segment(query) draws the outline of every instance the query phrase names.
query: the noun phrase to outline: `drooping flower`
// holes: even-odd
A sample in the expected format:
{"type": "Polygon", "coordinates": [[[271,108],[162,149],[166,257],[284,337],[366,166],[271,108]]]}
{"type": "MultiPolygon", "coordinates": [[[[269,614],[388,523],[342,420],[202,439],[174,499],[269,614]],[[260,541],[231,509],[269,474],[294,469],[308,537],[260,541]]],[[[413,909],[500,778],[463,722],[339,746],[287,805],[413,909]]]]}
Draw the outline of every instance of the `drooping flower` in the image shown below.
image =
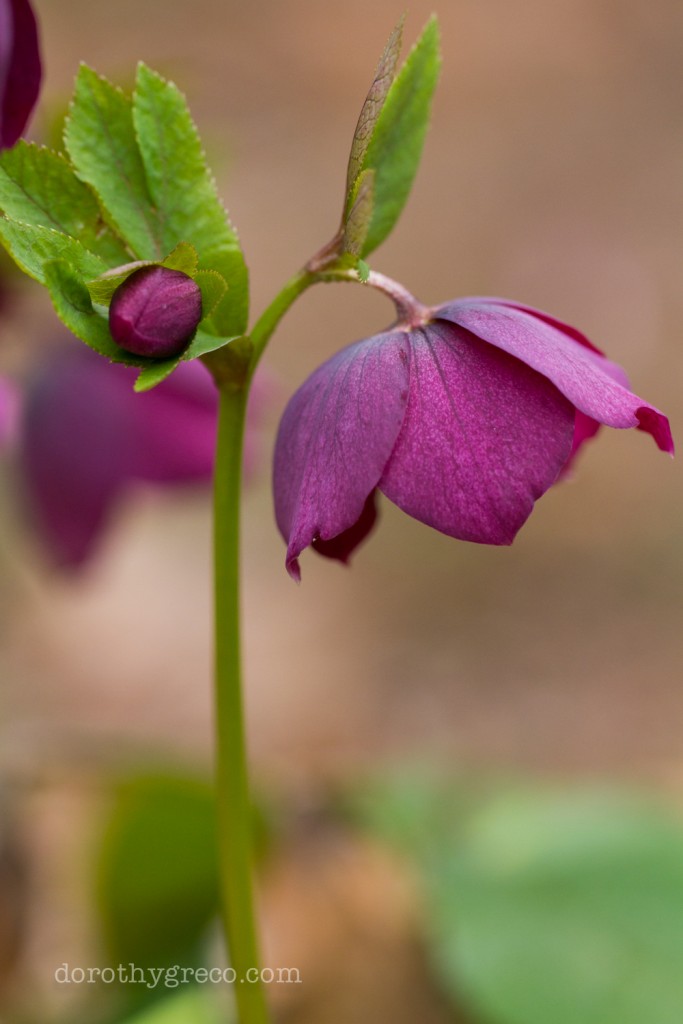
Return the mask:
{"type": "Polygon", "coordinates": [[[109,325],[112,338],[123,349],[136,355],[163,359],[180,355],[190,342],[202,317],[202,296],[199,287],[192,278],[183,272],[158,265],[143,266],[132,273],[114,292],[109,309],[109,325]]]}
{"type": "MultiPolygon", "coordinates": [[[[213,468],[217,406],[216,390],[206,369],[197,361],[182,362],[173,374],[151,391],[138,395],[131,390],[136,371],[120,364],[110,364],[85,346],[59,348],[43,365],[26,390],[19,439],[19,467],[29,513],[52,561],[65,568],[77,568],[93,554],[117,502],[125,493],[142,482],[166,486],[210,480],[213,468]]],[[[257,376],[251,393],[246,435],[245,468],[248,473],[255,463],[256,430],[269,394],[269,384],[257,376]]]]}
{"type": "Polygon", "coordinates": [[[375,496],[377,489],[409,515],[457,539],[497,545],[510,544],[532,510],[535,501],[563,474],[581,446],[604,424],[616,428],[634,427],[650,433],[661,450],[674,451],[667,417],[629,391],[626,375],[577,330],[536,309],[497,298],[466,298],[429,310],[416,304],[411,317],[384,332],[343,349],[315,371],[290,400],[280,423],[274,461],[274,493],[277,524],[287,543],[286,565],[293,578],[300,578],[298,556],[309,544],[323,555],[345,561],[371,530],[376,517],[375,496]]]}
{"type": "Polygon", "coordinates": [[[29,0],[0,0],[0,150],[14,145],[22,134],[38,97],[42,73],[36,20],[29,0]]]}

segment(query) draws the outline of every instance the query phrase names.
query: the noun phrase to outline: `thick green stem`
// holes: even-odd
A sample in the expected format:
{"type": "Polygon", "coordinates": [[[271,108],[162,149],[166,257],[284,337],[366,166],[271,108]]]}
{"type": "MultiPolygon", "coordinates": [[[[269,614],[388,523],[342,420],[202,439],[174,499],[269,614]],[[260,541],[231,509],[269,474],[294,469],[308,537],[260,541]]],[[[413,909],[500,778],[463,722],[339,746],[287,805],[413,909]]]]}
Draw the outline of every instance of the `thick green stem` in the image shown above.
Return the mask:
{"type": "Polygon", "coordinates": [[[234,988],[239,1024],[268,1024],[269,1018],[262,982],[256,979],[260,966],[253,900],[251,827],[252,820],[247,771],[241,684],[239,561],[240,537],[240,507],[243,439],[248,389],[225,386],[220,389],[220,404],[214,488],[215,644],[216,720],[217,755],[216,772],[222,915],[231,963],[237,977],[234,988]]]}

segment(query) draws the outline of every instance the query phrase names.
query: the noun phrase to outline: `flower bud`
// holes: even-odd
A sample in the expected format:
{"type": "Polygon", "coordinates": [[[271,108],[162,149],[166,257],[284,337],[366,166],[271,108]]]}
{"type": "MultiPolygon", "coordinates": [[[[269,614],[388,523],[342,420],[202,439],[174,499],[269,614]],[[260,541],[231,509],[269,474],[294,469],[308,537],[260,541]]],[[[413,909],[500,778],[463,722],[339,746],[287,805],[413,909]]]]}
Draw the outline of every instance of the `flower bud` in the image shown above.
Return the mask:
{"type": "Polygon", "coordinates": [[[141,267],[129,276],[114,292],[109,311],[109,327],[114,341],[123,349],[136,355],[154,358],[169,358],[179,355],[189,344],[202,317],[202,296],[198,285],[185,273],[158,265],[141,267]]]}

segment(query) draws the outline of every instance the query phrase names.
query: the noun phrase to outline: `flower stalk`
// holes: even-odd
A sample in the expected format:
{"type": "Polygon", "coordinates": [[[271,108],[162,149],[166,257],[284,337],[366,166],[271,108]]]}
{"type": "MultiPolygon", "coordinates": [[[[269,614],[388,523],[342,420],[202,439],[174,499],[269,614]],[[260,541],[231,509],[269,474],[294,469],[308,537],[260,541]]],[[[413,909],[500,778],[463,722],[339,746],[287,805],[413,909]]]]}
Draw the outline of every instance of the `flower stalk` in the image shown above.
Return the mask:
{"type": "Polygon", "coordinates": [[[248,388],[224,385],[219,388],[220,396],[214,490],[215,680],[216,730],[216,781],[222,918],[232,966],[240,980],[234,987],[239,1024],[268,1024],[269,1016],[262,982],[246,981],[260,965],[254,906],[252,874],[252,816],[248,781],[241,676],[240,624],[240,511],[243,445],[248,388]]]}

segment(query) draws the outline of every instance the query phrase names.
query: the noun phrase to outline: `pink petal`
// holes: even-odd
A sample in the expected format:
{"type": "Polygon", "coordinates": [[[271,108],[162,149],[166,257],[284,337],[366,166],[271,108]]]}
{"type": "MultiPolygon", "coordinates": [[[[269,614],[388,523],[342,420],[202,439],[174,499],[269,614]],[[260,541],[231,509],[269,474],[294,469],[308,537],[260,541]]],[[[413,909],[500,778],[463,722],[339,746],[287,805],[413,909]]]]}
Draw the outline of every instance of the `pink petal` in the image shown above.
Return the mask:
{"type": "MultiPolygon", "coordinates": [[[[282,418],[276,444],[274,470],[275,509],[278,526],[288,544],[286,565],[291,576],[299,578],[298,555],[315,540],[326,543],[353,528],[367,511],[367,499],[379,481],[402,424],[407,400],[409,356],[407,334],[400,332],[379,335],[343,349],[314,372],[291,399],[282,418]]],[[[352,550],[346,546],[342,554],[347,558],[352,550]]],[[[352,536],[356,543],[362,538],[357,534],[352,536]]]]}
{"type": "Polygon", "coordinates": [[[411,333],[411,363],[409,400],[403,426],[379,486],[385,495],[411,516],[451,536],[465,540],[494,544],[509,544],[530,513],[536,500],[553,484],[569,456],[574,428],[574,411],[570,403],[545,378],[517,360],[481,342],[466,331],[439,321],[411,333]]]}
{"type": "Polygon", "coordinates": [[[463,299],[435,309],[435,317],[462,326],[483,340],[516,357],[549,379],[579,411],[599,423],[618,428],[635,427],[649,432],[662,450],[673,453],[673,443],[667,418],[659,411],[628,391],[624,372],[577,338],[576,332],[568,333],[553,318],[497,300],[481,299],[463,299]]]}
{"type": "Polygon", "coordinates": [[[62,566],[77,567],[90,557],[120,494],[138,480],[167,484],[208,480],[212,472],[216,413],[215,390],[203,365],[185,362],[154,391],[138,395],[131,390],[136,372],[118,364],[111,365],[83,345],[59,350],[28,389],[22,426],[22,469],[33,518],[53,559],[62,566]]]}

